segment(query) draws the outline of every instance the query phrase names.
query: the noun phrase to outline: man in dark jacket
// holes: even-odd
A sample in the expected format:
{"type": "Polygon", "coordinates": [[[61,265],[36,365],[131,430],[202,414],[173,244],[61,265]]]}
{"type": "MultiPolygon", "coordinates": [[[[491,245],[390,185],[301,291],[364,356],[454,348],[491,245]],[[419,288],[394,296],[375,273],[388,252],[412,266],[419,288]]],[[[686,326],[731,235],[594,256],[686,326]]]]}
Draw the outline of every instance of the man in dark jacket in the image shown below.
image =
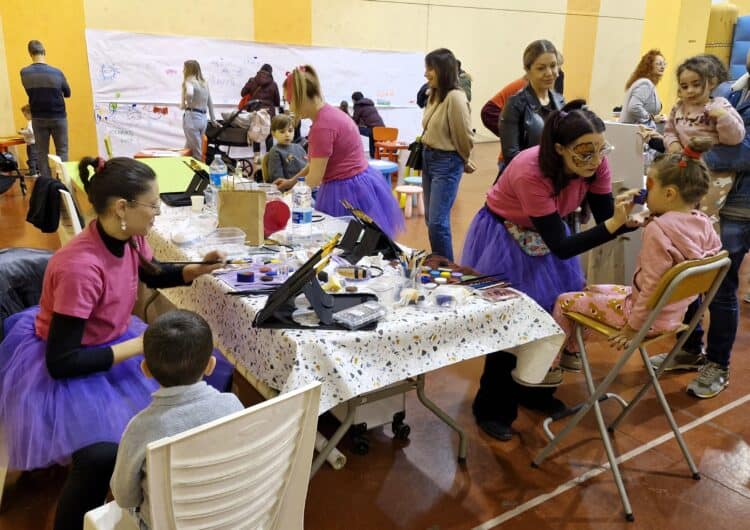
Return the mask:
{"type": "Polygon", "coordinates": [[[353,116],[352,117],[360,130],[360,134],[370,137],[370,158],[374,157],[374,141],[372,133],[372,128],[377,127],[383,127],[384,123],[375,106],[372,100],[365,98],[361,92],[357,91],[352,94],[351,98],[354,104],[353,116]]]}
{"type": "Polygon", "coordinates": [[[275,114],[276,108],[280,106],[280,96],[278,86],[274,80],[272,74],[272,67],[268,64],[263,64],[255,76],[250,78],[241,90],[241,96],[244,98],[258,100],[262,103],[262,107],[268,110],[272,118],[275,114]]]}
{"type": "Polygon", "coordinates": [[[64,99],[71,97],[71,90],[62,71],[47,64],[45,47],[39,40],[31,40],[28,44],[28,51],[32,60],[32,64],[22,69],[20,74],[23,86],[29,98],[29,103],[32,119],[32,127],[35,138],[35,143],[41,174],[47,177],[51,177],[47,156],[49,152],[50,136],[54,141],[56,154],[64,161],[68,161],[68,126],[66,110],[64,99]]]}

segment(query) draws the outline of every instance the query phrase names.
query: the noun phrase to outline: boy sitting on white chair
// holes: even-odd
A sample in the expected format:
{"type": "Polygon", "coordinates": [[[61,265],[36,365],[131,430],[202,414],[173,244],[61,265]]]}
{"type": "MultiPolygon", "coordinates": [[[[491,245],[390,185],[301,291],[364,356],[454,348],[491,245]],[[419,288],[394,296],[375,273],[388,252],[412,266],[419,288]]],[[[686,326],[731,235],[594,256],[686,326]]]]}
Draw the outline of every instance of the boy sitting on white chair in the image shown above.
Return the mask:
{"type": "Polygon", "coordinates": [[[110,485],[115,500],[121,508],[131,508],[141,528],[150,528],[148,492],[142,487],[146,483],[145,472],[145,461],[147,446],[150,442],[174,435],[244,409],[243,405],[236,396],[230,393],[222,393],[205,383],[201,377],[211,375],[216,364],[216,358],[212,355],[213,339],[210,327],[202,317],[190,311],[176,310],[161,315],[148,328],[143,336],[144,358],[141,367],[146,377],[153,377],[162,387],[153,394],[153,402],[130,421],[122,436],[110,485]]]}

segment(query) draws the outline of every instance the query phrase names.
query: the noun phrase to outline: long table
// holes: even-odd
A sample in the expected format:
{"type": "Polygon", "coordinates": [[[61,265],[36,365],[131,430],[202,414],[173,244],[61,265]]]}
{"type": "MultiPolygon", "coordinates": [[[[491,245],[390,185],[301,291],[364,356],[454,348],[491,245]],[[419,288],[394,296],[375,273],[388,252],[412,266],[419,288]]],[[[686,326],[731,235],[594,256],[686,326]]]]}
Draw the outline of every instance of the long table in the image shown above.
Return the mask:
{"type": "MultiPolygon", "coordinates": [[[[251,326],[255,315],[265,304],[266,297],[248,298],[224,295],[232,289],[214,276],[207,275],[199,278],[189,287],[164,290],[162,294],[175,306],[196,311],[209,321],[220,349],[236,362],[238,367],[279,392],[288,392],[313,381],[322,382],[320,414],[338,405],[411,378],[422,400],[424,374],[442,367],[500,350],[509,351],[517,356],[516,378],[534,383],[543,380],[565,337],[549,314],[525,295],[493,304],[472,296],[465,304],[435,313],[426,313],[409,305],[394,311],[380,323],[375,331],[325,331],[313,329],[261,329],[251,326]]],[[[204,251],[175,245],[171,240],[171,229],[184,223],[191,209],[164,207],[148,239],[158,259],[168,261],[195,260],[204,251]]],[[[455,430],[462,439],[458,458],[465,457],[465,443],[462,430],[436,407],[424,403],[455,430]]],[[[335,446],[348,426],[348,418],[330,441],[335,446]]],[[[326,455],[320,454],[315,463],[318,467],[326,455]]]]}

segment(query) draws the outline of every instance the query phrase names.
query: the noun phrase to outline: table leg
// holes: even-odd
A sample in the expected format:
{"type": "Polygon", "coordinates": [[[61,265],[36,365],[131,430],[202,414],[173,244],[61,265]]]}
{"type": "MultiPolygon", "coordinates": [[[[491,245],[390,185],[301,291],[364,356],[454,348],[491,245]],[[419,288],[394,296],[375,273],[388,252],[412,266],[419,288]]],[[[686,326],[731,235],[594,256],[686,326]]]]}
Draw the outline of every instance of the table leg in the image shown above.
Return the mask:
{"type": "Polygon", "coordinates": [[[467,445],[466,436],[464,432],[458,425],[446,412],[441,409],[433,402],[426,397],[424,388],[425,382],[425,374],[417,376],[416,388],[418,397],[421,403],[452,429],[459,435],[459,440],[458,461],[462,463],[466,461],[467,455],[467,445]]]}
{"type": "Polygon", "coordinates": [[[344,420],[313,461],[310,476],[313,477],[327,459],[329,455],[343,438],[353,423],[357,405],[352,399],[347,402],[347,414],[344,420]]]}

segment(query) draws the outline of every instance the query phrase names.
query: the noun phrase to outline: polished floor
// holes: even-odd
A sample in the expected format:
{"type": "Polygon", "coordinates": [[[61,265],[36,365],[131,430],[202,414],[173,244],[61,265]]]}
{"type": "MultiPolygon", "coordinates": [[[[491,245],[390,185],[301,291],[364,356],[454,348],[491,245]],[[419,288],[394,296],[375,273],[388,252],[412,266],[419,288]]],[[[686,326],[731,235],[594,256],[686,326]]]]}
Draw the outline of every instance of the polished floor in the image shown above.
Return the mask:
{"type": "MultiPolygon", "coordinates": [[[[712,400],[697,400],[683,391],[692,374],[666,375],[662,384],[702,475],[702,481],[692,481],[675,440],[663,436],[670,431],[651,392],[614,434],[614,446],[624,461],[621,466],[635,514],[635,523],[626,523],[611,474],[600,467],[606,460],[592,417],[587,418],[556,453],[538,469],[530,468],[530,461],[545,443],[540,414],[523,410],[514,426],[519,434],[509,443],[494,442],[475,427],[470,406],[481,370],[482,359],[468,361],[428,374],[427,393],[465,428],[470,441],[466,465],[456,463],[457,436],[421,406],[414,395],[407,396],[407,423],[412,427],[409,441],[395,441],[388,427],[370,430],[370,454],[356,455],[348,438],[340,445],[349,462],[341,472],[326,466],[312,479],[306,507],[305,528],[312,530],[437,530],[482,528],[533,529],[650,529],[689,528],[736,530],[749,527],[750,513],[750,375],[748,311],[745,304],[733,357],[730,388],[712,400]]],[[[0,515],[0,530],[50,530],[55,503],[66,472],[62,467],[28,472],[6,490],[0,515]]],[[[480,172],[464,176],[452,214],[456,256],[460,256],[463,237],[494,176],[495,145],[485,143],[475,150],[480,172]]],[[[0,196],[0,246],[57,247],[56,235],[44,235],[24,221],[27,201],[16,188],[0,196]]],[[[639,359],[631,359],[614,387],[629,399],[644,379],[639,359]]],[[[557,394],[568,403],[576,403],[585,395],[582,375],[568,374],[557,394]]],[[[603,376],[614,355],[603,343],[591,345],[594,376],[603,376]]],[[[409,219],[405,243],[422,248],[428,243],[422,218],[409,219]]],[[[617,411],[616,403],[603,404],[605,416],[612,417],[617,411]]],[[[333,429],[333,419],[322,417],[321,431],[333,429]]]]}

